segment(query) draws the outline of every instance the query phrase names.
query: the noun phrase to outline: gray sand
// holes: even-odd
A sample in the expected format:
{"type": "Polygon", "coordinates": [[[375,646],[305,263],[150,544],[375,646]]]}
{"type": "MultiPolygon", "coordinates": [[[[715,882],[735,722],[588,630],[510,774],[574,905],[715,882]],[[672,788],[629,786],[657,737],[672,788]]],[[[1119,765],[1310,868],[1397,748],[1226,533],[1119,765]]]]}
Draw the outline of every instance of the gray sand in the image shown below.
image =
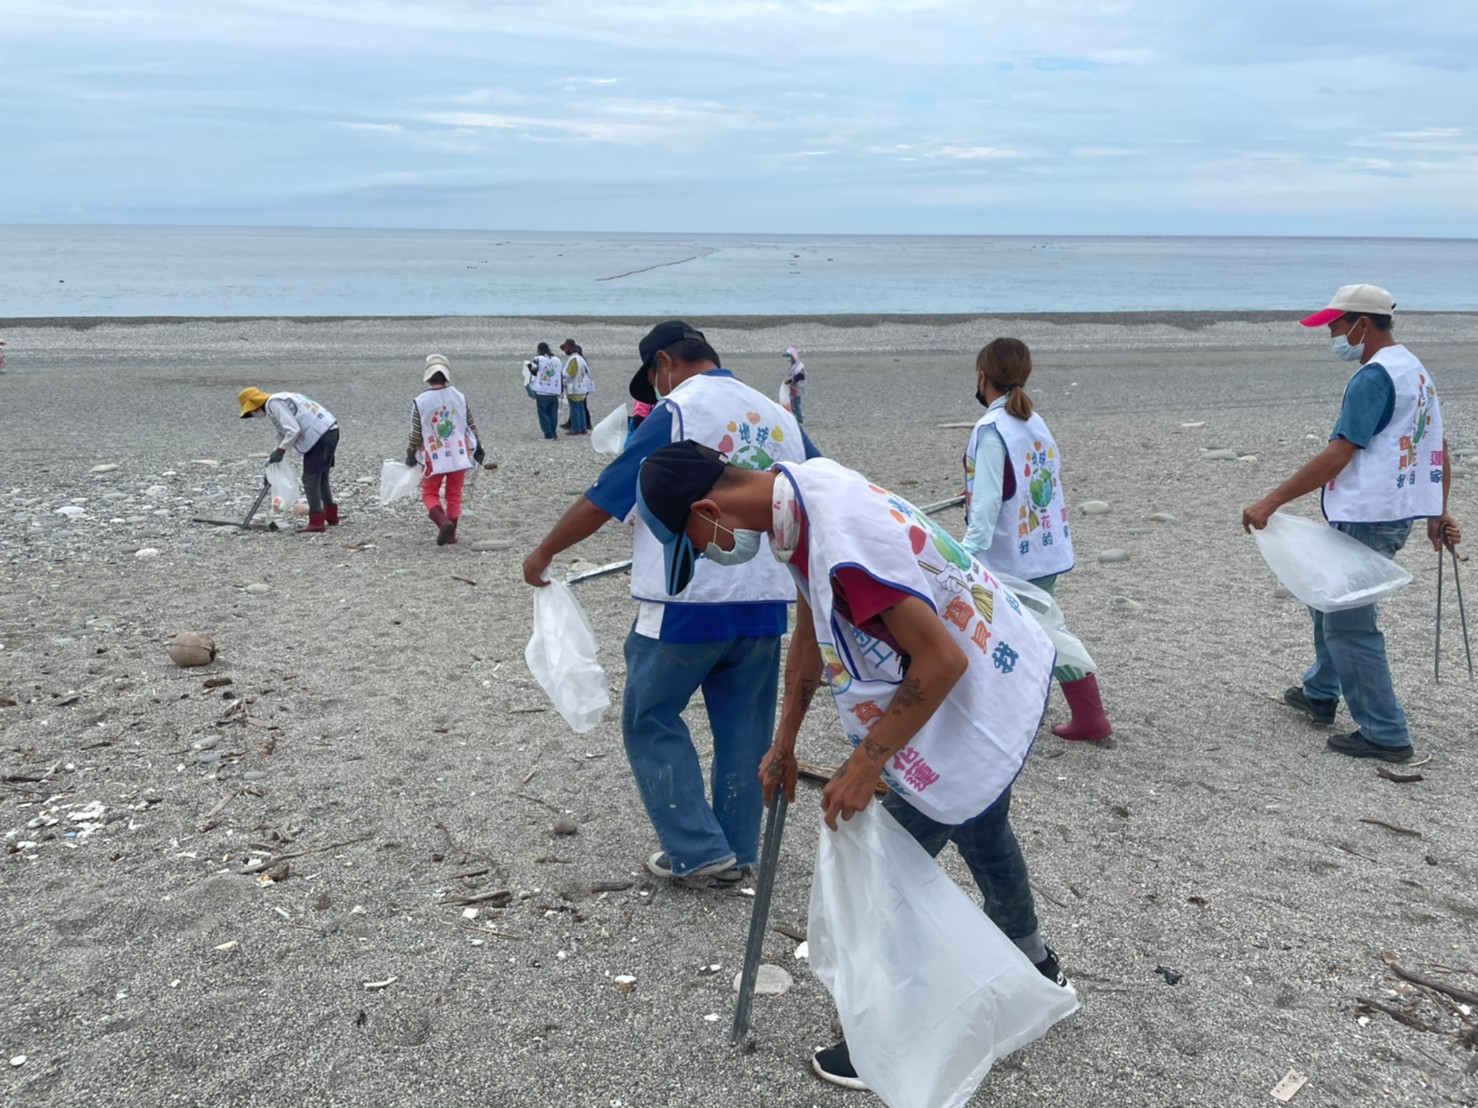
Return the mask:
{"type": "MultiPolygon", "coordinates": [[[[598,379],[597,419],[623,395],[640,321],[449,320],[7,324],[0,609],[0,729],[0,828],[4,829],[0,1036],[2,1100],[19,1105],[165,1104],[832,1105],[869,1103],[810,1076],[808,1052],[833,1039],[831,1000],[782,935],[770,934],[765,957],[796,976],[787,995],[756,1000],[752,1050],[732,1052],[727,1033],[751,899],[660,884],[640,869],[654,843],[623,759],[617,712],[585,737],[566,729],[522,664],[532,606],[519,561],[602,465],[585,440],[541,441],[516,368],[535,341],[580,337],[598,379]],[[325,537],[220,534],[188,518],[243,514],[270,440],[265,425],[234,420],[234,393],[245,383],[307,390],[340,416],[343,526],[325,537]],[[459,547],[438,549],[418,503],[375,504],[380,460],[400,457],[423,354],[448,352],[501,467],[475,476],[459,547]],[[213,635],[221,657],[206,670],[176,670],[163,648],[182,629],[213,635]],[[238,874],[253,849],[286,852],[347,844],[297,858],[278,883],[238,874]],[[468,921],[446,895],[510,890],[511,904],[468,921]],[[505,552],[472,552],[478,539],[512,539],[505,552]],[[566,814],[580,824],[573,838],[551,834],[566,814]]],[[[1044,931],[1083,997],[1079,1014],[993,1071],[972,1104],[1258,1106],[1290,1067],[1309,1075],[1295,1106],[1478,1103],[1474,1017],[1401,985],[1380,957],[1478,991],[1478,776],[1473,685],[1463,676],[1454,610],[1440,686],[1431,677],[1435,555],[1418,535],[1400,558],[1417,580],[1384,608],[1385,631],[1426,779],[1399,785],[1323,749],[1324,737],[1275,701],[1308,661],[1308,615],[1286,599],[1237,523],[1241,508],[1307,459],[1328,432],[1347,373],[1318,337],[1264,314],[719,322],[707,331],[734,370],[769,396],[780,382],[782,348],[798,345],[811,371],[807,427],[824,451],[922,503],[958,492],[965,433],[938,425],[973,420],[972,353],[993,333],[1019,333],[1038,353],[1031,391],[1064,447],[1070,502],[1108,501],[1110,513],[1075,518],[1078,569],[1058,589],[1071,625],[1096,656],[1117,739],[1105,748],[1064,745],[1045,731],[1016,792],[1015,824],[1032,869],[1044,931]],[[1357,998],[1411,1011],[1433,1031],[1402,1024],[1357,998]],[[1227,447],[1257,462],[1200,462],[1204,447],[1227,447]]],[[[1478,471],[1478,316],[1403,318],[1402,333],[1435,372],[1452,443],[1478,471]]],[[[804,927],[819,788],[804,784],[786,836],[772,921],[804,927]]],[[[630,606],[623,577],[580,587],[618,699],[630,606]]],[[[801,737],[807,760],[833,764],[846,753],[829,705],[819,704],[801,737]]],[[[556,567],[627,557],[627,532],[613,524],[556,567]]],[[[1478,534],[1472,475],[1455,481],[1453,510],[1478,534]]]]}

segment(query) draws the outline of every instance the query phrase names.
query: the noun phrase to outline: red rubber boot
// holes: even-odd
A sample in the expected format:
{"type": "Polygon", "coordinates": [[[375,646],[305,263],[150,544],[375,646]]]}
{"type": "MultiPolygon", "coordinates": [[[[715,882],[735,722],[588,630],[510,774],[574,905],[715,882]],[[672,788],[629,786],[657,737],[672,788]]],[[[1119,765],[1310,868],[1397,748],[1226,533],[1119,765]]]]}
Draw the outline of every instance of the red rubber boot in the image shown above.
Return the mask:
{"type": "Polygon", "coordinates": [[[321,512],[311,513],[309,517],[309,522],[306,526],[297,529],[296,534],[314,534],[326,532],[326,512],[321,512]]]}
{"type": "Polygon", "coordinates": [[[1071,711],[1070,722],[1052,727],[1052,732],[1059,737],[1071,741],[1093,741],[1105,739],[1113,735],[1112,727],[1103,709],[1095,675],[1091,673],[1083,678],[1061,684],[1062,691],[1071,711]]]}
{"type": "Polygon", "coordinates": [[[450,533],[446,540],[446,545],[455,545],[457,542],[457,529],[460,518],[449,519],[450,527],[450,533]]]}
{"type": "Polygon", "coordinates": [[[338,526],[340,522],[338,508],[338,504],[331,504],[326,506],[324,514],[325,516],[325,521],[328,526],[338,526]]]}
{"type": "Polygon", "coordinates": [[[454,524],[449,518],[443,506],[439,505],[428,510],[428,515],[432,522],[438,526],[438,533],[436,541],[438,546],[445,545],[454,528],[454,524]]]}

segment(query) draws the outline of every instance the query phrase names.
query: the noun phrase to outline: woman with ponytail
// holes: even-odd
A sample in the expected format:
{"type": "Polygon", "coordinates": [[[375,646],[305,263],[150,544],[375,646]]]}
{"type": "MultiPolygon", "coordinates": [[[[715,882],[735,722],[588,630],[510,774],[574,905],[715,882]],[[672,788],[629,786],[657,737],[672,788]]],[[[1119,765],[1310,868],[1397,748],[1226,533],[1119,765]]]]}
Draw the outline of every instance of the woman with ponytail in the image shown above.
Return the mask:
{"type": "MultiPolygon", "coordinates": [[[[997,338],[983,348],[976,359],[977,385],[976,398],[987,410],[972,431],[965,457],[967,532],[963,543],[969,553],[989,567],[1021,578],[1052,595],[1058,575],[1071,571],[1074,562],[1067,517],[1066,497],[1060,477],[1060,451],[1024,387],[1033,369],[1029,347],[1015,338],[997,338]]],[[[1101,741],[1113,733],[1104,713],[1094,672],[1061,665],[1055,671],[1071,710],[1070,722],[1052,728],[1061,739],[1101,741]]]]}

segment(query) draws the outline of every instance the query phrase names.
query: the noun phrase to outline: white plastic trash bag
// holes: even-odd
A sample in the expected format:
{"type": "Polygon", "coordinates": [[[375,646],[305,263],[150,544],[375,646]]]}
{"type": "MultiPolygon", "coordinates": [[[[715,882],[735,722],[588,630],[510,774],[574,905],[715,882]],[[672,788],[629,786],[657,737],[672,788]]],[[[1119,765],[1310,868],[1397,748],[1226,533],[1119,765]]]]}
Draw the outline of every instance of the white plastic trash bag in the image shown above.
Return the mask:
{"type": "Polygon", "coordinates": [[[1412,575],[1392,560],[1322,522],[1275,512],[1264,529],[1252,531],[1260,552],[1280,581],[1299,601],[1323,613],[1373,604],[1395,593],[1412,580],[1412,575]]]}
{"type": "Polygon", "coordinates": [[[380,505],[385,506],[409,494],[418,487],[422,474],[422,469],[418,466],[408,466],[403,463],[387,459],[383,462],[379,497],[380,505]]]}
{"type": "Polygon", "coordinates": [[[593,631],[570,588],[561,581],[534,590],[534,612],[533,633],[525,651],[526,664],[557,710],[577,733],[585,733],[599,724],[610,701],[605,673],[597,660],[597,642],[593,631]]]}
{"type": "Polygon", "coordinates": [[[591,434],[591,444],[596,453],[615,455],[621,453],[625,443],[628,425],[627,410],[624,404],[614,410],[593,427],[591,434]]]}
{"type": "Polygon", "coordinates": [[[290,512],[300,498],[301,488],[297,471],[284,460],[266,466],[266,478],[271,487],[272,507],[275,511],[286,513],[290,512]]]}
{"type": "Polygon", "coordinates": [[[822,823],[810,901],[808,940],[811,967],[834,997],[854,1069],[889,1108],[954,1108],[966,1104],[995,1061],[1032,1042],[1079,1007],[1075,993],[1048,981],[879,803],[873,803],[832,832],[822,823]]]}
{"type": "Polygon", "coordinates": [[[1087,673],[1096,673],[1096,665],[1081,641],[1068,630],[1062,610],[1053,596],[1024,579],[991,569],[991,573],[1015,596],[1046,633],[1057,651],[1057,665],[1079,669],[1087,673]]]}
{"type": "Polygon", "coordinates": [[[789,410],[791,402],[790,385],[788,381],[782,381],[778,390],[777,399],[781,406],[789,410]]]}

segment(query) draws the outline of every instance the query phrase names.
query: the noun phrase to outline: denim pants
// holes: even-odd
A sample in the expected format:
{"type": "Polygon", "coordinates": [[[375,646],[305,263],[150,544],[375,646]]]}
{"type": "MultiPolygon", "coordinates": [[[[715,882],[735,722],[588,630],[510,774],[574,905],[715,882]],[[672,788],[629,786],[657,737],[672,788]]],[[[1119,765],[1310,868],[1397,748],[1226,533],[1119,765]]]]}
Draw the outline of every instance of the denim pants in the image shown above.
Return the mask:
{"type": "Polygon", "coordinates": [[[572,434],[583,434],[591,430],[588,411],[588,401],[584,398],[571,397],[569,404],[571,419],[571,426],[570,430],[572,434]]]}
{"type": "Polygon", "coordinates": [[[790,402],[791,412],[797,423],[799,425],[804,423],[803,412],[803,397],[796,395],[792,395],[790,402]]]}
{"type": "Polygon", "coordinates": [[[557,439],[559,400],[559,395],[535,395],[540,428],[546,439],[557,439]]]}
{"type": "Polygon", "coordinates": [[[951,826],[933,821],[891,791],[883,801],[885,807],[933,858],[952,840],[982,893],[984,910],[990,919],[1035,964],[1048,956],[1040,933],[1026,865],[1009,820],[1011,792],[1009,787],[991,807],[969,823],[951,826]]]}
{"type": "Polygon", "coordinates": [[[676,876],[730,858],[742,867],[757,864],[762,807],[758,767],[773,738],[779,679],[780,639],[747,637],[707,643],[663,642],[631,631],[625,645],[627,673],[621,722],[627,756],[647,813],[676,876]],[[701,689],[713,735],[713,756],[710,779],[706,784],[695,746],[682,715],[694,693],[701,689]]]}
{"type": "MultiPolygon", "coordinates": [[[[1352,717],[1362,735],[1372,743],[1393,748],[1409,746],[1410,740],[1406,716],[1394,692],[1383,635],[1377,627],[1377,605],[1371,605],[1327,613],[1311,610],[1316,658],[1303,677],[1303,691],[1309,699],[1338,700],[1343,694],[1352,717]]],[[[1334,527],[1388,558],[1392,558],[1406,543],[1412,527],[1411,521],[1381,523],[1344,523],[1334,527]]]]}

